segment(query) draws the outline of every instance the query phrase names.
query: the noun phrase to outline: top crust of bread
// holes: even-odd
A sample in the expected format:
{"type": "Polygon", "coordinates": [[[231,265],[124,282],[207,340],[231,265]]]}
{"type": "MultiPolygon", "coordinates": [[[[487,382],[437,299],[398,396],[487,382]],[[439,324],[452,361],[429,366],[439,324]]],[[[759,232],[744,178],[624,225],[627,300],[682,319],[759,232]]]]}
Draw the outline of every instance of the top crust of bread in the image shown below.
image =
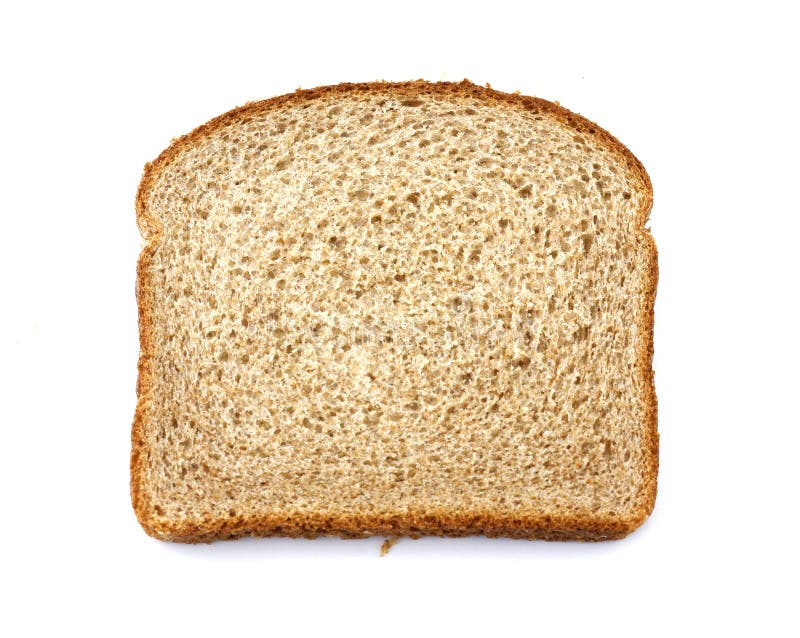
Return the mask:
{"type": "Polygon", "coordinates": [[[311,89],[248,104],[225,113],[174,141],[156,160],[146,165],[136,198],[137,223],[146,242],[138,261],[136,290],[139,307],[140,352],[137,386],[138,400],[132,429],[131,498],[137,518],[148,533],[158,538],[177,541],[194,542],[251,535],[280,535],[313,537],[324,534],[358,537],[373,535],[460,535],[475,534],[556,540],[603,540],[623,537],[641,525],[651,512],[655,502],[658,458],[657,405],[652,368],[654,306],[658,274],[656,245],[645,227],[652,205],[652,186],[644,167],[623,144],[596,124],[549,101],[516,94],[508,94],[475,85],[468,81],[431,83],[419,82],[342,84],[311,89]],[[435,515],[403,513],[374,517],[350,511],[337,516],[324,515],[296,518],[273,515],[261,517],[235,517],[194,524],[171,523],[156,516],[143,479],[147,443],[144,434],[146,409],[153,384],[151,361],[155,354],[153,307],[148,302],[152,293],[151,269],[154,252],[162,232],[159,221],[148,211],[148,198],[158,175],[186,148],[194,146],[223,127],[245,120],[248,116],[314,100],[354,94],[376,94],[407,98],[431,95],[476,98],[546,115],[595,140],[619,158],[643,195],[636,222],[646,240],[649,252],[646,257],[648,277],[646,292],[641,299],[639,334],[643,336],[638,353],[638,369],[645,376],[639,380],[645,392],[646,412],[646,465],[643,476],[645,497],[640,508],[624,518],[573,516],[528,516],[511,518],[489,513],[484,514],[444,512],[435,515]]]}

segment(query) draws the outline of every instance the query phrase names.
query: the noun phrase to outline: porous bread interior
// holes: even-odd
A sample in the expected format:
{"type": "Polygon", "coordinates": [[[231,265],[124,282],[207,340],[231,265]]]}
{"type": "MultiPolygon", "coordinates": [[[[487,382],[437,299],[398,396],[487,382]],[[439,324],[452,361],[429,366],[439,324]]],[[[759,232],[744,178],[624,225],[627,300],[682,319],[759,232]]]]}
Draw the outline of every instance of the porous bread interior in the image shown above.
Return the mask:
{"type": "Polygon", "coordinates": [[[254,113],[222,126],[182,150],[155,176],[146,196],[148,215],[161,227],[149,267],[152,352],[148,398],[142,418],[144,450],[140,481],[152,530],[203,526],[203,522],[314,515],[321,518],[356,512],[363,516],[463,513],[516,519],[558,517],[624,520],[647,508],[647,372],[641,370],[643,297],[648,293],[648,239],[638,216],[648,196],[619,155],[599,138],[584,134],[557,118],[477,97],[370,93],[323,97],[254,113]]]}

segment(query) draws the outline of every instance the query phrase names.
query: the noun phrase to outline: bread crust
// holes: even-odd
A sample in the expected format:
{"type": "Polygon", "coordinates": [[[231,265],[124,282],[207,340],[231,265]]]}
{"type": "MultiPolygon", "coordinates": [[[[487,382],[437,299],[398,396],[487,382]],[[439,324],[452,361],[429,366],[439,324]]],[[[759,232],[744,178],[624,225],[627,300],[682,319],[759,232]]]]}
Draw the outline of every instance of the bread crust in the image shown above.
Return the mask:
{"type": "Polygon", "coordinates": [[[249,536],[284,536],[313,538],[322,535],[336,535],[346,538],[360,538],[373,535],[388,536],[458,536],[477,535],[534,539],[596,541],[622,538],[640,526],[652,512],[656,498],[659,438],[657,427],[657,403],[652,366],[653,348],[654,308],[658,277],[657,252],[654,240],[645,226],[652,206],[653,196],[651,181],[643,166],[625,146],[609,133],[592,122],[554,103],[538,98],[501,92],[474,84],[469,81],[432,83],[418,80],[407,82],[346,83],[303,90],[261,101],[248,103],[217,117],[174,141],[153,162],[146,164],[136,197],[137,224],[146,242],[138,260],[136,288],[140,341],[137,387],[137,404],[132,428],[131,475],[131,500],[137,519],[148,534],[159,539],[183,542],[205,542],[249,536]],[[426,95],[444,95],[493,101],[554,117],[582,134],[592,136],[621,159],[645,196],[637,220],[639,238],[646,250],[648,280],[639,315],[642,319],[637,331],[643,337],[637,356],[636,372],[644,389],[646,428],[642,506],[624,518],[531,515],[523,517],[504,517],[491,512],[473,513],[422,511],[414,513],[371,515],[352,513],[330,516],[314,514],[207,519],[189,524],[176,524],[159,518],[143,484],[148,457],[145,435],[145,420],[153,385],[152,361],[155,354],[151,264],[161,233],[160,225],[148,212],[148,195],[158,174],[186,148],[224,127],[258,113],[321,98],[333,98],[354,93],[406,97],[426,95]]]}

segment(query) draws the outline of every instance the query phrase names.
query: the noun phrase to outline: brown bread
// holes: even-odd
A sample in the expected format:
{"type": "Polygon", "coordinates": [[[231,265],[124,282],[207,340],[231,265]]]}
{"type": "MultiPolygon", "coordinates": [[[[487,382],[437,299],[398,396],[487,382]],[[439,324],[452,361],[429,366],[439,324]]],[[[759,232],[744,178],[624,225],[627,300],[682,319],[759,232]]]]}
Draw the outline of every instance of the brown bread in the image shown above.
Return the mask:
{"type": "Polygon", "coordinates": [[[137,199],[138,222],[145,242],[138,269],[141,351],[131,467],[133,507],[146,532],[163,540],[200,541],[249,535],[497,535],[532,538],[597,540],[623,537],[642,523],[654,507],[658,454],[652,355],[653,308],[657,276],[656,247],[645,225],[653,201],[649,177],[630,152],[602,128],[550,102],[461,83],[419,82],[326,86],[243,106],[180,138],[146,168],[137,199]]]}

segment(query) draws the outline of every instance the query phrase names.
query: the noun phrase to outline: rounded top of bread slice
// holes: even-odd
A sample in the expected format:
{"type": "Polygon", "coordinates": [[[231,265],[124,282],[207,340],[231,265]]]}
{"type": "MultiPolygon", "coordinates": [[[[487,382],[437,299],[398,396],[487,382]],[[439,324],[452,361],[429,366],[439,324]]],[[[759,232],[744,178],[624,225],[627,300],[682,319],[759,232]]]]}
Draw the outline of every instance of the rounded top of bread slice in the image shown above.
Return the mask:
{"type": "MultiPolygon", "coordinates": [[[[234,129],[243,123],[252,122],[270,112],[295,109],[301,112],[311,108],[314,102],[318,108],[327,103],[336,105],[343,100],[351,100],[364,104],[385,101],[403,109],[424,107],[426,101],[445,102],[462,106],[472,103],[474,107],[512,108],[527,114],[529,118],[558,122],[568,136],[571,131],[576,151],[592,152],[603,151],[604,159],[612,159],[627,176],[631,183],[631,190],[643,196],[639,207],[640,223],[645,223],[652,204],[652,186],[648,175],[641,163],[619,140],[593,122],[554,103],[540,98],[513,93],[505,93],[473,84],[468,79],[461,82],[428,82],[420,80],[407,82],[346,83],[303,90],[269,99],[249,103],[217,117],[186,135],[179,137],[152,162],[147,164],[137,196],[137,214],[145,232],[149,224],[145,199],[153,187],[155,179],[164,171],[166,166],[180,158],[182,154],[204,139],[225,138],[225,132],[234,129]]],[[[277,138],[274,143],[278,144],[286,140],[277,138]]],[[[465,115],[469,115],[470,107],[466,105],[465,115]]]]}

